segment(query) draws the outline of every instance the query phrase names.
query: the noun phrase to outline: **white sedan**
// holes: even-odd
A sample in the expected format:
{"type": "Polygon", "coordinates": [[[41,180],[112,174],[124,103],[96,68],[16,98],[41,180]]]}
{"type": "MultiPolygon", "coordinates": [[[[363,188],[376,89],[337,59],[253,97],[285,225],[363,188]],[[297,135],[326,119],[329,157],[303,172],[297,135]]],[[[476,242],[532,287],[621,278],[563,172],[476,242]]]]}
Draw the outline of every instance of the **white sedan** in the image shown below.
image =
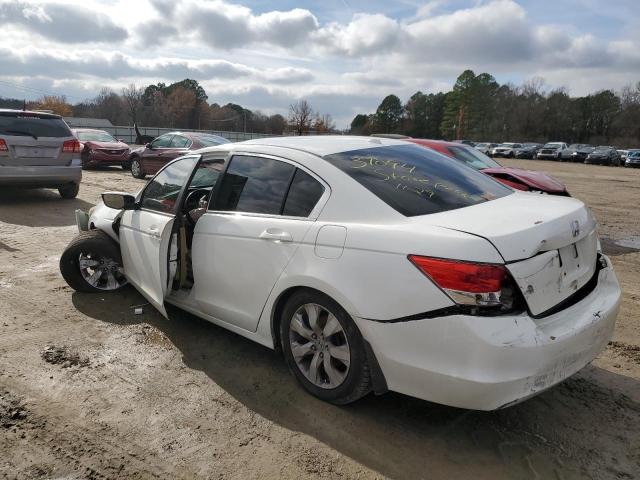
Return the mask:
{"type": "Polygon", "coordinates": [[[69,285],[82,292],[104,292],[131,283],[165,316],[168,303],[283,353],[292,372],[306,390],[324,400],[338,404],[352,402],[372,391],[379,393],[391,390],[431,401],[471,409],[492,410],[515,403],[555,385],[584,367],[606,346],[613,333],[621,292],[609,259],[601,253],[594,218],[579,199],[517,192],[466,166],[429,149],[393,139],[321,136],[262,139],[201,149],[168,164],[138,194],[103,193],[103,202],[87,214],[77,214],[82,231],[61,256],[61,270],[69,285]]]}

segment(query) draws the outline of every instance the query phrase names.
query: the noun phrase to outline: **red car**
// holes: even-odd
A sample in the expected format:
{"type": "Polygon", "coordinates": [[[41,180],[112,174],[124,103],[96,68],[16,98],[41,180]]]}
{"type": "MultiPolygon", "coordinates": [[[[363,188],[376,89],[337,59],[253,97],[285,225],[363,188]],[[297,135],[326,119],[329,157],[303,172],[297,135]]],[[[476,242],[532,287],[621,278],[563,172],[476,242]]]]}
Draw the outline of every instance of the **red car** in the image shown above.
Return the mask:
{"type": "Polygon", "coordinates": [[[157,173],[162,167],[172,160],[187,153],[189,151],[230,142],[226,139],[216,135],[198,132],[172,132],[161,135],[145,146],[131,152],[130,158],[131,162],[131,172],[134,177],[141,178],[157,173]]]}
{"type": "Polygon", "coordinates": [[[515,189],[527,191],[542,192],[555,195],[570,196],[565,185],[553,177],[543,172],[501,166],[499,163],[480,152],[476,149],[460,143],[434,140],[407,138],[407,141],[435,150],[449,157],[459,160],[510,187],[515,189]]]}
{"type": "Polygon", "coordinates": [[[93,129],[79,128],[71,131],[81,144],[81,159],[83,168],[94,168],[100,166],[108,166],[115,165],[120,166],[124,169],[129,169],[129,161],[130,149],[127,144],[115,138],[105,131],[93,129]]]}

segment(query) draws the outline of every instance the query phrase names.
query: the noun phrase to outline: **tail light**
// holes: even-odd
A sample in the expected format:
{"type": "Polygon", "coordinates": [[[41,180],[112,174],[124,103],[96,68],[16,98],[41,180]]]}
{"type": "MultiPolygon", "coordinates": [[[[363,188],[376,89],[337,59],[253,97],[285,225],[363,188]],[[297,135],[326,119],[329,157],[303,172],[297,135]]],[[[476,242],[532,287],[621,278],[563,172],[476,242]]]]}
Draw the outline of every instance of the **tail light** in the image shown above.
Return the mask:
{"type": "Polygon", "coordinates": [[[514,292],[513,283],[507,270],[503,265],[476,263],[413,255],[409,255],[408,259],[425,275],[429,278],[449,296],[457,305],[468,305],[482,307],[500,307],[510,310],[513,305],[514,292]]]}
{"type": "Polygon", "coordinates": [[[65,153],[80,153],[80,143],[79,141],[74,139],[75,140],[68,140],[63,143],[63,146],[62,151],[65,153]]]}
{"type": "Polygon", "coordinates": [[[8,151],[8,147],[5,140],[4,139],[0,139],[0,152],[4,151],[4,152],[8,151]]]}

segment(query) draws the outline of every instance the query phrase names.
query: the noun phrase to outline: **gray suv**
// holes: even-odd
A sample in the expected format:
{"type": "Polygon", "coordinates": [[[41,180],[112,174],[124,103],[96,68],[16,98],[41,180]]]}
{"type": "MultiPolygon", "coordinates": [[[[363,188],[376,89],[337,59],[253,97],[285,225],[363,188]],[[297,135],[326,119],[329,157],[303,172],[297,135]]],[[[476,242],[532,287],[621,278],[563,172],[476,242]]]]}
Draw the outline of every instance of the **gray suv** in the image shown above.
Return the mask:
{"type": "Polygon", "coordinates": [[[11,186],[29,188],[57,188],[62,198],[76,198],[82,175],[80,143],[73,135],[68,126],[60,116],[43,112],[0,109],[0,186],[11,186]]]}

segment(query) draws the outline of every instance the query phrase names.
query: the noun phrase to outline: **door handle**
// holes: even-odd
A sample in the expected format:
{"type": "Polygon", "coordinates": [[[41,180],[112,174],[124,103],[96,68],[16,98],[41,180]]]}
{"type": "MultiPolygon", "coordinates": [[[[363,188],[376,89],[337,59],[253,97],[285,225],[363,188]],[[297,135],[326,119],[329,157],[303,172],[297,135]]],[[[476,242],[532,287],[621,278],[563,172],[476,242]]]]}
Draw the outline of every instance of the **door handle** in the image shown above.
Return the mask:
{"type": "Polygon", "coordinates": [[[285,231],[278,229],[267,229],[260,234],[259,238],[265,240],[270,240],[278,242],[292,242],[293,238],[291,234],[285,231]]]}
{"type": "Polygon", "coordinates": [[[150,226],[148,230],[151,236],[159,238],[160,236],[160,234],[157,226],[150,226]]]}

